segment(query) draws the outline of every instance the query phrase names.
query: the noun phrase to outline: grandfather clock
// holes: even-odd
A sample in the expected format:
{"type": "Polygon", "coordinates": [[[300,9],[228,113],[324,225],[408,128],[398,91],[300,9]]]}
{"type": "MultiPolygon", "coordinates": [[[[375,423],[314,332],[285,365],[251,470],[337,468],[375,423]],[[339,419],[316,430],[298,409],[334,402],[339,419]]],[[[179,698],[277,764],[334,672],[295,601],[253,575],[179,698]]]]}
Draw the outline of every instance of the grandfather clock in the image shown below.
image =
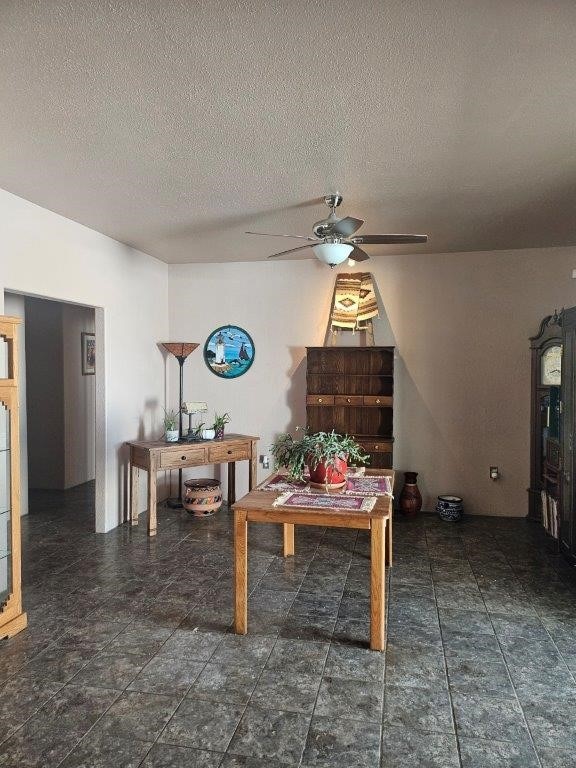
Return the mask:
{"type": "Polygon", "coordinates": [[[531,356],[531,462],[529,497],[529,517],[542,523],[549,534],[555,539],[559,539],[562,501],[562,389],[563,331],[562,326],[563,312],[553,314],[544,318],[536,335],[530,338],[531,356]]]}

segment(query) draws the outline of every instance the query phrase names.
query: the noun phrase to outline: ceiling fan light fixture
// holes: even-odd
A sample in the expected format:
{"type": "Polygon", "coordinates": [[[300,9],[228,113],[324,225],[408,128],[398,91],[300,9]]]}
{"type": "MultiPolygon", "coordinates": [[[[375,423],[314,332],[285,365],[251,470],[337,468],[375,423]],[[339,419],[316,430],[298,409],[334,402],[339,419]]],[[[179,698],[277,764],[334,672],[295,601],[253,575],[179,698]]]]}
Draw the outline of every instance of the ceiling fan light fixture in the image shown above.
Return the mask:
{"type": "Polygon", "coordinates": [[[343,263],[348,257],[353,250],[355,246],[344,243],[332,243],[322,243],[312,246],[312,249],[317,259],[322,262],[331,266],[335,266],[343,263]]]}

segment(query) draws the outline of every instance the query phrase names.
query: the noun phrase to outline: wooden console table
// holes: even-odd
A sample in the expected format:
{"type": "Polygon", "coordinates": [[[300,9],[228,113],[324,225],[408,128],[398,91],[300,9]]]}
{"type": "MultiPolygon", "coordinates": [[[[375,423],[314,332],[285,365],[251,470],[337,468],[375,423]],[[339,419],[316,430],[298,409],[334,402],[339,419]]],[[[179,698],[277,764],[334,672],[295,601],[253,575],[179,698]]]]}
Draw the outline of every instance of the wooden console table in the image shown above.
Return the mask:
{"type": "MultiPolygon", "coordinates": [[[[279,495],[278,491],[254,490],[246,495],[234,505],[235,582],[234,591],[235,622],[234,626],[236,634],[247,634],[248,628],[247,603],[248,545],[248,522],[271,523],[283,523],[285,557],[295,554],[294,525],[309,525],[352,528],[369,530],[371,542],[370,621],[370,649],[384,651],[386,641],[385,622],[385,564],[392,565],[392,497],[379,495],[371,512],[360,512],[312,507],[301,508],[272,506],[279,495]]],[[[383,469],[367,470],[366,474],[387,475],[394,481],[394,471],[383,469]]]]}
{"type": "Polygon", "coordinates": [[[228,504],[235,503],[235,461],[249,461],[249,487],[250,491],[257,483],[257,449],[258,437],[236,434],[228,434],[223,439],[193,443],[169,443],[162,441],[132,441],[126,442],[130,449],[130,475],[131,525],[138,525],[138,487],[139,469],[148,471],[148,536],[155,536],[157,528],[157,471],[170,470],[216,464],[228,463],[228,504]]]}

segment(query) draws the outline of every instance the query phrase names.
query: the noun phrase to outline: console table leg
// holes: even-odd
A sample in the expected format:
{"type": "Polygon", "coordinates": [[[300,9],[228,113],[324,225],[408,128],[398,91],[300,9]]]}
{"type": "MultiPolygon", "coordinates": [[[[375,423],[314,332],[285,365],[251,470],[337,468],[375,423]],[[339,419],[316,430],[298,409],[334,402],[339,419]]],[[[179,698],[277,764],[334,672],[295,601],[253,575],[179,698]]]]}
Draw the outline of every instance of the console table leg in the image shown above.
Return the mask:
{"type": "Polygon", "coordinates": [[[235,509],[234,516],[234,571],[235,575],[234,584],[235,595],[234,604],[235,608],[234,623],[235,633],[243,635],[247,633],[247,583],[248,573],[247,550],[247,515],[245,511],[235,509]]]}
{"type": "Polygon", "coordinates": [[[250,460],[249,467],[249,491],[253,490],[254,486],[255,488],[258,483],[257,478],[257,457],[253,456],[250,460]]]}
{"type": "Polygon", "coordinates": [[[234,504],[236,500],[235,487],[235,462],[228,462],[228,504],[230,505],[234,504]]]}
{"type": "Polygon", "coordinates": [[[148,536],[155,536],[157,531],[157,468],[155,463],[152,460],[148,472],[148,536]]]}
{"type": "Polygon", "coordinates": [[[371,575],[370,646],[372,650],[385,650],[385,551],[386,518],[371,518],[371,575]]]}
{"type": "Polygon", "coordinates": [[[131,463],[130,468],[130,501],[131,505],[130,512],[130,519],[131,525],[138,525],[139,490],[139,468],[131,463]]]}

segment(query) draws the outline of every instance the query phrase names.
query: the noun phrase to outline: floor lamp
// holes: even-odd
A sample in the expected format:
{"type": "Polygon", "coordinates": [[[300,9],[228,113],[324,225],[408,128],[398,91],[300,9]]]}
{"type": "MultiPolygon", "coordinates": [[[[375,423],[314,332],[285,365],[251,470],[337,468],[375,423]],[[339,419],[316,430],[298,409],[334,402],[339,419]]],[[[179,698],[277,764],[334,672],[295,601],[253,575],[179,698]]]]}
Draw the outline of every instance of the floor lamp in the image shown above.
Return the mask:
{"type": "MultiPolygon", "coordinates": [[[[183,435],[183,414],[182,410],[183,394],[183,367],[187,357],[200,345],[196,343],[170,342],[164,342],[160,344],[169,352],[175,356],[179,364],[179,441],[182,441],[183,435]]],[[[167,503],[169,507],[174,508],[182,507],[182,468],[178,469],[178,497],[175,499],[168,499],[167,503]]]]}

